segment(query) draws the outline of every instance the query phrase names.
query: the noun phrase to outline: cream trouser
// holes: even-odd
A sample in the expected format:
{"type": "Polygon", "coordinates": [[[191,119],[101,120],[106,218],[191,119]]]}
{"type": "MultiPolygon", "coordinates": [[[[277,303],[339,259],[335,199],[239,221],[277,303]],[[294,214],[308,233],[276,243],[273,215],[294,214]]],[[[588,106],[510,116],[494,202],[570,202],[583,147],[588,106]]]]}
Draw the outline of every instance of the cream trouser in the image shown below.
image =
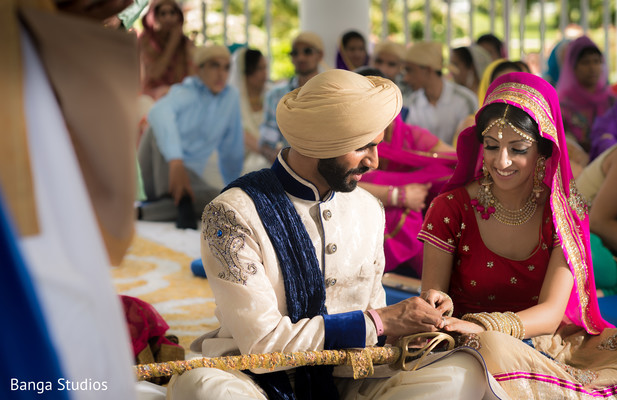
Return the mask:
{"type": "MultiPolygon", "coordinates": [[[[400,372],[389,378],[371,378],[359,380],[348,378],[334,378],[342,400],[361,399],[397,400],[422,399],[459,399],[463,400],[484,399],[509,399],[495,380],[486,371],[483,365],[474,354],[464,350],[454,352],[446,356],[442,354],[428,356],[422,368],[412,372],[400,372]]],[[[237,371],[225,371],[208,368],[198,368],[172,378],[167,388],[167,400],[228,399],[255,399],[266,400],[267,398],[260,388],[246,375],[237,371]]]]}

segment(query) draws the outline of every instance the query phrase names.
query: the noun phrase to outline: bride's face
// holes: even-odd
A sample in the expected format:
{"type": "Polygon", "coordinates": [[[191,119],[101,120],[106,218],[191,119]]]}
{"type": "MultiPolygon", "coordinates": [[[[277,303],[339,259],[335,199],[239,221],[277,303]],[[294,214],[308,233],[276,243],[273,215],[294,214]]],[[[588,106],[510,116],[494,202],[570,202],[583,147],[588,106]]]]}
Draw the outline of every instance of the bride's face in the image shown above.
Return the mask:
{"type": "Polygon", "coordinates": [[[503,190],[519,190],[532,187],[536,164],[539,157],[538,147],[537,143],[528,140],[524,138],[516,132],[507,124],[502,128],[496,123],[484,136],[483,142],[484,152],[484,164],[493,179],[496,186],[503,190]],[[498,133],[500,129],[502,133],[501,139],[498,133]]]}

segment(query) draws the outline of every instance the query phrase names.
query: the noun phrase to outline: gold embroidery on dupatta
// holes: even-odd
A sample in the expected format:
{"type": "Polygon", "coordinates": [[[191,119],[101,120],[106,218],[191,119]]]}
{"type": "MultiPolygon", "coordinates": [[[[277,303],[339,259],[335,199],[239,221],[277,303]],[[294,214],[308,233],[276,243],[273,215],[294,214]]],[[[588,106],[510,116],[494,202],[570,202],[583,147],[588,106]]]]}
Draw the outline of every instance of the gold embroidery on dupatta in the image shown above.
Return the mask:
{"type": "Polygon", "coordinates": [[[245,237],[249,234],[249,230],[236,222],[236,216],[234,211],[229,210],[225,210],[224,206],[211,203],[205,207],[202,217],[203,227],[203,237],[207,241],[211,251],[213,254],[227,270],[219,273],[219,278],[225,280],[246,285],[248,275],[255,275],[258,268],[252,263],[246,266],[242,265],[238,257],[238,252],[245,246],[245,237]]]}
{"type": "Polygon", "coordinates": [[[568,373],[579,383],[585,386],[589,385],[598,378],[599,374],[596,372],[589,370],[585,370],[576,368],[566,364],[556,361],[554,361],[568,373]]]}
{"type": "Polygon", "coordinates": [[[469,347],[470,347],[476,350],[480,350],[482,347],[480,339],[478,335],[473,333],[469,334],[463,334],[459,335],[456,341],[456,347],[464,346],[469,347]]]}
{"type": "Polygon", "coordinates": [[[604,350],[617,351],[617,333],[612,336],[609,337],[600,343],[597,347],[597,349],[602,350],[604,350]]]}
{"type": "Polygon", "coordinates": [[[578,190],[573,178],[570,182],[569,192],[570,194],[568,201],[570,206],[578,215],[581,220],[584,220],[588,212],[588,205],[585,199],[578,190]]]}
{"type": "Polygon", "coordinates": [[[582,261],[587,259],[584,245],[581,241],[582,236],[575,223],[570,216],[569,209],[570,205],[566,199],[565,191],[561,183],[561,166],[558,166],[553,181],[552,196],[554,209],[553,211],[557,222],[557,228],[561,235],[561,246],[565,247],[568,259],[566,260],[573,268],[581,306],[581,313],[582,321],[587,331],[593,334],[601,333],[591,322],[588,315],[587,308],[589,301],[589,294],[586,289],[587,275],[587,265],[582,261]],[[573,233],[570,227],[576,228],[573,233]]]}

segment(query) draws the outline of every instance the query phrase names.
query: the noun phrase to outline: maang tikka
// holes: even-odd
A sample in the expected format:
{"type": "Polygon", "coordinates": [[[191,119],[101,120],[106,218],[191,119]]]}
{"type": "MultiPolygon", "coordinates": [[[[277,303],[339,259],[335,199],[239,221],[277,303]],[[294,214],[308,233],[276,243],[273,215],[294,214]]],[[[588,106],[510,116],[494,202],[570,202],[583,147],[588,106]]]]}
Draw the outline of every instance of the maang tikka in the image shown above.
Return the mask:
{"type": "Polygon", "coordinates": [[[515,132],[528,141],[532,143],[536,141],[532,136],[524,132],[520,129],[515,126],[506,118],[509,107],[509,104],[506,104],[506,107],[502,116],[502,117],[494,121],[486,127],[483,131],[481,135],[484,136],[488,133],[488,131],[496,125],[498,125],[499,129],[497,135],[499,140],[503,139],[503,129],[507,125],[515,132]]]}

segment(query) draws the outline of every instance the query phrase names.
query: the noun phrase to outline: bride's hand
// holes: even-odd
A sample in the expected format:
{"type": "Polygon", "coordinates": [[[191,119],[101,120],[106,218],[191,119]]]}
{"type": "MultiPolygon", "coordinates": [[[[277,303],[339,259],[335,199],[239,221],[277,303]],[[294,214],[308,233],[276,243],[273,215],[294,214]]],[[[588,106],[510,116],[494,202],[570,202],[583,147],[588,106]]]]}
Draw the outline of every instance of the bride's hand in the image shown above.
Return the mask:
{"type": "Polygon", "coordinates": [[[467,321],[461,320],[457,318],[451,317],[445,317],[445,325],[442,329],[447,332],[455,332],[463,334],[479,333],[485,331],[485,329],[477,324],[467,321]]]}

